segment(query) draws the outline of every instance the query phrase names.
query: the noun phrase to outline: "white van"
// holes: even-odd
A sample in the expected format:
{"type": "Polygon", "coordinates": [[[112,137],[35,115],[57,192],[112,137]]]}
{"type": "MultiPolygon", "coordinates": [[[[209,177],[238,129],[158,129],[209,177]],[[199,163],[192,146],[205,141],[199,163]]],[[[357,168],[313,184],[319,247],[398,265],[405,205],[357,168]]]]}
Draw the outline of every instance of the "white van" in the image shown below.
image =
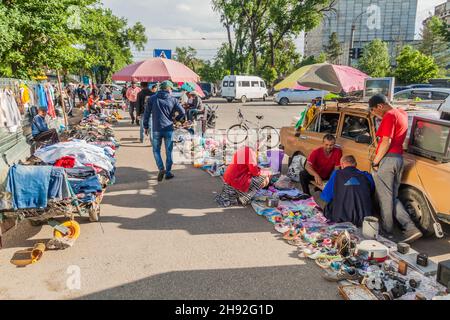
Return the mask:
{"type": "Polygon", "coordinates": [[[264,80],[259,77],[253,76],[231,75],[229,76],[225,76],[222,82],[221,96],[229,102],[231,102],[236,99],[244,103],[249,100],[257,99],[261,99],[265,100],[268,96],[268,91],[264,80]]]}

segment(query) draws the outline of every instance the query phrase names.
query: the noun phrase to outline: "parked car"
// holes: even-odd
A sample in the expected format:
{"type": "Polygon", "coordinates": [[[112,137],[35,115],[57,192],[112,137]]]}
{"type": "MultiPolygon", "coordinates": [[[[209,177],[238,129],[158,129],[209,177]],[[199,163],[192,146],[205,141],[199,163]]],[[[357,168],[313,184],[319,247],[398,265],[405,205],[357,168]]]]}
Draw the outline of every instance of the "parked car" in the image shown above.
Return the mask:
{"type": "Polygon", "coordinates": [[[423,101],[428,101],[420,106],[432,108],[439,111],[442,119],[450,120],[450,89],[446,88],[422,88],[418,89],[410,89],[397,92],[394,96],[394,100],[399,102],[404,101],[414,101],[418,102],[423,101]],[[437,103],[433,103],[434,100],[437,103]]]}
{"type": "Polygon", "coordinates": [[[215,97],[217,91],[215,85],[212,83],[204,82],[200,82],[199,85],[203,91],[205,95],[205,100],[212,98],[210,97],[215,97]]]}
{"type": "Polygon", "coordinates": [[[280,105],[286,105],[290,103],[310,103],[314,99],[320,97],[323,99],[328,93],[327,91],[310,89],[312,90],[303,90],[289,89],[287,90],[283,90],[278,93],[274,95],[274,101],[280,105]]]}
{"type": "MultiPolygon", "coordinates": [[[[379,123],[374,116],[370,114],[366,103],[358,103],[356,104],[339,104],[339,107],[328,105],[327,110],[320,110],[306,128],[299,131],[293,126],[281,128],[281,144],[291,163],[294,156],[301,155],[307,157],[315,149],[322,146],[323,135],[327,133],[334,134],[345,155],[352,155],[356,158],[359,169],[370,172],[377,145],[375,134],[379,123]]],[[[435,217],[444,222],[450,223],[450,202],[448,198],[448,190],[450,190],[450,163],[443,163],[411,153],[405,152],[405,164],[399,196],[406,209],[413,219],[425,233],[430,234],[434,232],[433,224],[435,217]]],[[[434,118],[440,116],[435,110],[411,108],[406,108],[411,123],[415,116],[434,118]]]]}
{"type": "Polygon", "coordinates": [[[225,76],[222,82],[221,95],[224,98],[229,102],[231,102],[237,99],[244,103],[248,101],[248,100],[261,99],[265,101],[268,96],[268,91],[265,82],[262,78],[254,76],[233,75],[229,76],[225,76]]]}

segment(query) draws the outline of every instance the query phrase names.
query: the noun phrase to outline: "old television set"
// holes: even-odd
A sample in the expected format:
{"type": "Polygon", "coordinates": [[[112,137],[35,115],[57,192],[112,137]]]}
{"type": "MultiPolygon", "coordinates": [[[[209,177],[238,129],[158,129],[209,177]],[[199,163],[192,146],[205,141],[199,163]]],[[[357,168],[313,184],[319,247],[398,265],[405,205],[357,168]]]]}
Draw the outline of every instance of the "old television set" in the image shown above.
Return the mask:
{"type": "Polygon", "coordinates": [[[409,141],[408,152],[415,154],[441,162],[450,162],[450,121],[424,118],[422,117],[414,117],[413,119],[409,141]]]}
{"type": "Polygon", "coordinates": [[[386,77],[384,78],[369,78],[365,79],[365,84],[363,101],[367,102],[371,97],[377,94],[382,94],[387,97],[389,101],[393,101],[394,94],[395,78],[393,77],[386,77]]]}

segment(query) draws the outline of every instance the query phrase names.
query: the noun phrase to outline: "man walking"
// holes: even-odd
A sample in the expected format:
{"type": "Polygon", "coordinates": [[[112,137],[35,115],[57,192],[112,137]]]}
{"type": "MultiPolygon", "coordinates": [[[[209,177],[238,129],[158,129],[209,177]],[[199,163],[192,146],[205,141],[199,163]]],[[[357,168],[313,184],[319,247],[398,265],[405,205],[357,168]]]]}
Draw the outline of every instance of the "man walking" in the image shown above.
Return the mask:
{"type": "Polygon", "coordinates": [[[380,205],[383,229],[388,235],[392,235],[394,225],[393,221],[394,216],[403,229],[404,235],[402,242],[411,242],[418,239],[423,236],[422,232],[417,228],[404,208],[398,197],[398,193],[401,181],[404,166],[403,157],[403,146],[408,130],[408,115],[404,110],[393,108],[390,104],[385,96],[381,94],[377,94],[369,100],[369,106],[371,113],[382,120],[376,135],[378,139],[378,146],[375,157],[372,164],[373,170],[373,174],[376,187],[376,192],[380,205]]]}
{"type": "MultiPolygon", "coordinates": [[[[126,94],[126,97],[129,102],[129,112],[131,119],[131,124],[134,124],[136,119],[135,116],[135,109],[136,111],[138,106],[137,99],[138,94],[141,90],[140,88],[136,86],[136,82],[132,81],[130,89],[129,87],[126,94]]],[[[137,124],[139,125],[139,120],[137,120],[137,124]]]]}
{"type": "Polygon", "coordinates": [[[158,181],[162,181],[165,175],[166,180],[174,178],[174,176],[171,171],[173,162],[172,160],[173,142],[173,118],[176,112],[180,113],[177,118],[181,119],[185,117],[185,111],[177,99],[171,96],[171,92],[173,88],[173,83],[170,81],[164,81],[160,86],[160,91],[151,97],[150,97],[148,105],[146,106],[143,120],[144,124],[145,134],[148,136],[150,115],[152,118],[152,143],[155,160],[159,170],[158,181]],[[166,168],[164,165],[161,155],[161,147],[163,138],[165,143],[166,155],[166,168]]]}
{"type": "MultiPolygon", "coordinates": [[[[142,89],[139,93],[137,98],[138,104],[138,106],[136,112],[137,120],[140,121],[140,142],[143,143],[144,139],[144,130],[143,121],[141,121],[144,115],[145,109],[150,97],[156,94],[157,88],[157,84],[153,85],[151,89],[150,90],[148,82],[142,82],[141,85],[141,89],[142,89]]],[[[151,120],[149,121],[150,125],[150,130],[151,128],[151,120]]]]}

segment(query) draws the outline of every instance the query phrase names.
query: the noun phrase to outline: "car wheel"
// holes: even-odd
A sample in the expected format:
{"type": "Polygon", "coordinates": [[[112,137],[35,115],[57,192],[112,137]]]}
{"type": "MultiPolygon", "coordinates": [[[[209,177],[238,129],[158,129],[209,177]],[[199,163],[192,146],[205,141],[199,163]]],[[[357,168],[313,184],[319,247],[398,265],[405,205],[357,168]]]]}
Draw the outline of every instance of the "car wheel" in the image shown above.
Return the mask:
{"type": "Polygon", "coordinates": [[[433,223],[434,223],[433,214],[430,210],[431,209],[427,202],[422,193],[415,189],[410,187],[402,187],[399,192],[399,198],[403,205],[405,209],[411,218],[420,228],[425,235],[430,235],[434,234],[434,230],[433,223]]]}
{"type": "Polygon", "coordinates": [[[234,99],[228,98],[227,101],[229,103],[231,103],[233,100],[234,99]]]}
{"type": "Polygon", "coordinates": [[[241,99],[241,103],[246,103],[247,101],[247,97],[246,96],[242,96],[241,99]]]}
{"type": "Polygon", "coordinates": [[[263,101],[266,101],[267,97],[267,95],[264,95],[263,97],[263,101]]]}
{"type": "Polygon", "coordinates": [[[285,98],[281,98],[279,102],[280,105],[288,105],[289,101],[288,98],[284,97],[285,98]]]}

